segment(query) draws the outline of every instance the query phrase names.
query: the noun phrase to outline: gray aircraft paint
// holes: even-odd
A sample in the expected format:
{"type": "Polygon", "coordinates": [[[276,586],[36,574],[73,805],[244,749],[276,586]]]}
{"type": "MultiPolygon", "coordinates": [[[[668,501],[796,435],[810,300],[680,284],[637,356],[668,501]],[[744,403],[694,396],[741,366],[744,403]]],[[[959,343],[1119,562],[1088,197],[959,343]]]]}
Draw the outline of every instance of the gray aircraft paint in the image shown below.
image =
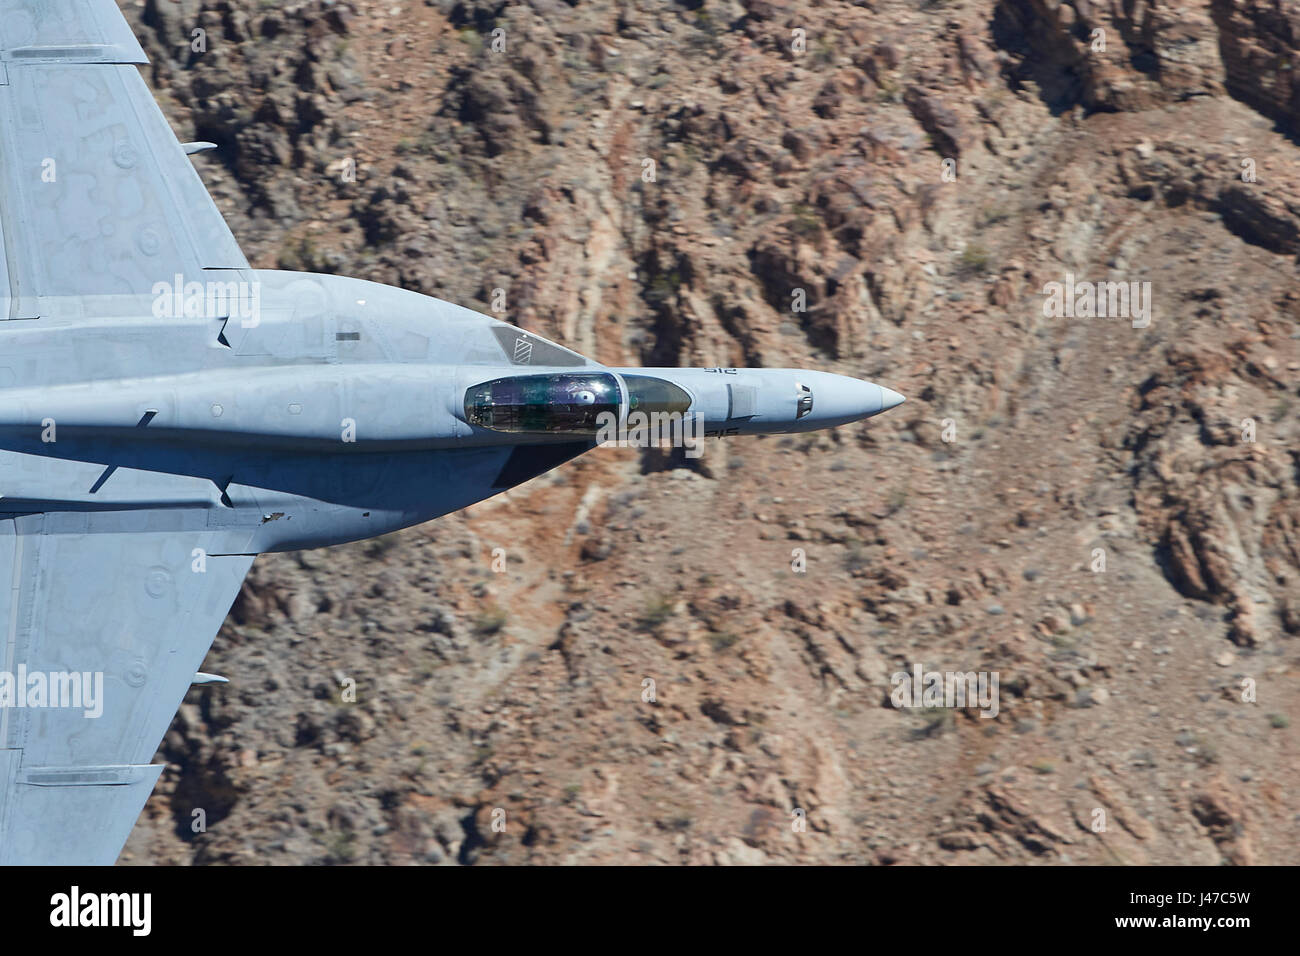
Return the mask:
{"type": "Polygon", "coordinates": [[[74,710],[0,708],[0,863],[112,864],[162,769],[149,763],[190,683],[210,681],[201,664],[256,554],[347,542],[389,532],[459,510],[595,447],[590,435],[493,432],[466,421],[465,392],[474,385],[519,374],[609,373],[618,381],[622,415],[629,406],[623,373],[651,375],[680,386],[713,434],[801,431],[854,421],[895,406],[903,397],[876,385],[826,373],[767,369],[608,369],[553,342],[447,302],[357,279],[251,269],[188,158],[206,145],[178,142],[137,70],[147,60],[112,0],[0,0],[0,670],[103,673],[103,716],[93,721],[74,710]],[[207,297],[193,315],[169,293],[193,283],[255,294],[207,297]]]}

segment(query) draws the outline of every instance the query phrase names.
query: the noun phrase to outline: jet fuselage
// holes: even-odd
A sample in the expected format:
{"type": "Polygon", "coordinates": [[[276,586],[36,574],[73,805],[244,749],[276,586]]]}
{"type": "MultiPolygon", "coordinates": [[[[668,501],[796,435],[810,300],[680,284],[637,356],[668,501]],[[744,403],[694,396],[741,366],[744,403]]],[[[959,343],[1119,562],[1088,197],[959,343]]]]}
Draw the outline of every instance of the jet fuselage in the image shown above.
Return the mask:
{"type": "Polygon", "coordinates": [[[454,511],[529,479],[602,441],[601,424],[625,428],[655,414],[684,416],[704,436],[804,431],[859,420],[898,404],[902,397],[874,384],[828,373],[782,369],[612,369],[491,317],[422,295],[356,279],[290,272],[252,272],[256,310],[234,308],[235,299],[187,301],[163,289],[151,298],[104,297],[114,323],[93,314],[0,324],[0,497],[5,512],[40,511],[74,527],[109,526],[123,511],[156,510],[155,522],[175,531],[220,529],[231,553],[251,554],[332,544],[382,534],[454,511]]]}

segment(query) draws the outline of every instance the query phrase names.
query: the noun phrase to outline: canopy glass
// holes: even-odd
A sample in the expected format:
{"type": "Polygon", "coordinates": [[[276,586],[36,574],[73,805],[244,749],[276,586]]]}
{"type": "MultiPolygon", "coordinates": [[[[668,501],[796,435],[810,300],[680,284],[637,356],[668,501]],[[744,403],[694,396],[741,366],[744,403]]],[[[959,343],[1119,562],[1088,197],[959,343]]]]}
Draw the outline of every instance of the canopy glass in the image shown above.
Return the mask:
{"type": "Polygon", "coordinates": [[[552,373],[504,377],[476,385],[467,390],[465,401],[466,420],[473,425],[497,431],[515,433],[564,433],[595,434],[603,423],[617,419],[621,397],[617,379],[610,373],[552,373]],[[601,419],[602,412],[612,415],[614,419],[601,419]]]}

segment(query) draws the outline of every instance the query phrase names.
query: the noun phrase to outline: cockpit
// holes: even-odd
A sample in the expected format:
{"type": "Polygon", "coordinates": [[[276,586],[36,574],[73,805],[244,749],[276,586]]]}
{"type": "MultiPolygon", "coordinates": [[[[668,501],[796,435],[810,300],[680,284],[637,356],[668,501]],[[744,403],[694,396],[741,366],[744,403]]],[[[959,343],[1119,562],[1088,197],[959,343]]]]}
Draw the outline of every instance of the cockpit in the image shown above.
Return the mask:
{"type": "Polygon", "coordinates": [[[466,420],[472,425],[501,432],[595,434],[603,424],[617,421],[622,401],[618,380],[611,373],[552,373],[508,376],[476,385],[467,390],[465,401],[466,420]]]}
{"type": "Polygon", "coordinates": [[[691,406],[692,398],[685,390],[673,383],[655,377],[635,374],[624,374],[623,379],[627,389],[629,402],[629,414],[639,412],[644,414],[665,413],[674,413],[685,414],[691,406]]]}
{"type": "MultiPolygon", "coordinates": [[[[466,391],[464,406],[466,421],[475,426],[501,432],[528,433],[596,434],[602,427],[617,424],[623,401],[619,378],[609,372],[559,372],[554,373],[513,375],[474,385],[466,391]]],[[[630,374],[623,376],[629,414],[640,412],[639,418],[656,413],[686,413],[691,406],[692,396],[676,384],[650,376],[630,374]]]]}

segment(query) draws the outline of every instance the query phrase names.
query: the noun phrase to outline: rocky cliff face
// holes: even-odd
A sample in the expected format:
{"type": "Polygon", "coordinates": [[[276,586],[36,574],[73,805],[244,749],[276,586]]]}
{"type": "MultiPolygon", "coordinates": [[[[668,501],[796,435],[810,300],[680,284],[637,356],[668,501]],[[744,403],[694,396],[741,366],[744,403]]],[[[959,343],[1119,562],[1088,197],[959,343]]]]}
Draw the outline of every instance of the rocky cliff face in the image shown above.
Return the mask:
{"type": "Polygon", "coordinates": [[[337,272],[393,283],[503,316],[611,363],[816,366],[885,382],[909,403],[874,422],[805,437],[718,442],[694,465],[652,450],[603,450],[463,514],[371,543],[259,560],[207,663],[233,683],[193,690],[162,748],[170,767],[127,848],[131,862],[815,862],[1296,863],[1300,604],[1300,209],[1294,2],[1055,3],[1038,0],[891,2],[315,2],[280,6],[241,0],[151,0],[127,10],[153,60],[150,78],[179,135],[220,144],[196,162],[255,265],[337,272]],[[998,673],[999,710],[892,707],[892,674],[922,670],[998,673]],[[1050,307],[1052,285],[1098,288],[1110,318],[1050,307]]]}

